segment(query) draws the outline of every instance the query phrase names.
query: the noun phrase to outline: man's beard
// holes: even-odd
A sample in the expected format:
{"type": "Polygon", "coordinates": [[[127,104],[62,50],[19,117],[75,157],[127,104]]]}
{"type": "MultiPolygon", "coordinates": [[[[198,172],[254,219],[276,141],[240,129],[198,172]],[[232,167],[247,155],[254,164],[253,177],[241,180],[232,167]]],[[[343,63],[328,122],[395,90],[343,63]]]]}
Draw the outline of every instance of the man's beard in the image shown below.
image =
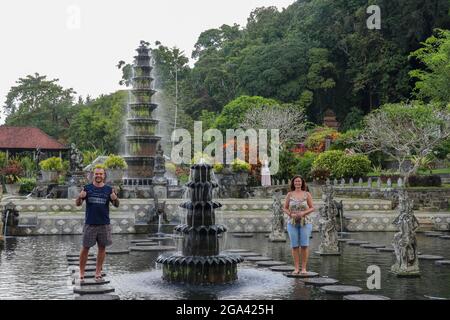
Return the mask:
{"type": "Polygon", "coordinates": [[[99,183],[103,182],[103,178],[98,177],[94,179],[96,180],[95,181],[99,183]]]}

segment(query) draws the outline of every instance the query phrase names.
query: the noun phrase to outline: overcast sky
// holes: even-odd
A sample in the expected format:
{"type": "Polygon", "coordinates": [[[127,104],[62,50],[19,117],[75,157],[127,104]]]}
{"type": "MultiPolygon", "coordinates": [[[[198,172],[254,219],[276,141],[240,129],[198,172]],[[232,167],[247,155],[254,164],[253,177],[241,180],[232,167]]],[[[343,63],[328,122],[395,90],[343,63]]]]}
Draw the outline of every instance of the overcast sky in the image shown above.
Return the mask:
{"type": "MultiPolygon", "coordinates": [[[[216,28],[224,24],[238,24],[244,27],[250,13],[254,8],[264,6],[277,6],[279,10],[292,4],[296,0],[194,0],[190,1],[174,0],[151,1],[145,0],[16,0],[0,2],[0,61],[2,65],[0,70],[0,102],[3,107],[6,95],[17,79],[36,72],[47,75],[49,79],[58,78],[63,87],[72,87],[78,94],[84,97],[89,93],[92,97],[113,92],[119,89],[118,83],[121,77],[120,72],[115,66],[119,60],[130,62],[141,39],[153,43],[157,40],[170,47],[176,46],[184,51],[189,58],[194,45],[201,32],[211,28],[216,28]]],[[[4,122],[3,116],[0,123],[4,122]]]]}

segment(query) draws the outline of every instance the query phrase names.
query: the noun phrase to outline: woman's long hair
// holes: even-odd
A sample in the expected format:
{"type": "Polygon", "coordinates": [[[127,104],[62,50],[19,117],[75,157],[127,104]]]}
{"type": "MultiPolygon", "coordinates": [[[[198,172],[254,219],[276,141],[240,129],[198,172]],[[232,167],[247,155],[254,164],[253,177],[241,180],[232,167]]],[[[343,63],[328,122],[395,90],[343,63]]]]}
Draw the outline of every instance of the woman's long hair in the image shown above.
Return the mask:
{"type": "Polygon", "coordinates": [[[306,186],[306,181],[299,175],[295,175],[290,181],[290,191],[295,191],[295,187],[294,182],[297,178],[300,178],[302,180],[302,184],[301,189],[303,191],[308,191],[307,184],[306,186]]]}

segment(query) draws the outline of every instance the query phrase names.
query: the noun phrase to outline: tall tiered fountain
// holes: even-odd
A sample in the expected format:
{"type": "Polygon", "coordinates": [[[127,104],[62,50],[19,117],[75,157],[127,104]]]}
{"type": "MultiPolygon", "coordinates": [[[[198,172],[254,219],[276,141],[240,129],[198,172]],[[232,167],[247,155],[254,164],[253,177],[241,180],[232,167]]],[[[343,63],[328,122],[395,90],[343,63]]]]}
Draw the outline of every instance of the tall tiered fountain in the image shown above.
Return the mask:
{"type": "Polygon", "coordinates": [[[237,264],[243,260],[240,256],[227,254],[220,254],[218,235],[227,231],[226,227],[215,223],[215,209],[220,208],[221,204],[212,200],[212,190],[218,187],[217,183],[211,180],[212,167],[207,164],[197,164],[191,167],[191,181],[186,184],[189,189],[190,200],[180,206],[187,209],[187,215],[186,224],[181,224],[174,229],[183,234],[182,247],[182,252],[174,255],[161,255],[156,262],[163,264],[163,279],[172,282],[195,284],[216,284],[229,283],[237,280],[237,264]]]}
{"type": "Polygon", "coordinates": [[[152,178],[154,174],[154,168],[158,142],[162,139],[156,135],[156,129],[159,122],[152,118],[152,113],[158,106],[152,102],[152,97],[156,91],[152,89],[152,80],[151,73],[152,69],[149,52],[150,49],[142,42],[140,46],[137,50],[138,54],[135,58],[133,66],[132,87],[128,107],[127,127],[125,144],[126,148],[126,154],[124,158],[128,165],[127,178],[132,179],[138,179],[152,178]]]}

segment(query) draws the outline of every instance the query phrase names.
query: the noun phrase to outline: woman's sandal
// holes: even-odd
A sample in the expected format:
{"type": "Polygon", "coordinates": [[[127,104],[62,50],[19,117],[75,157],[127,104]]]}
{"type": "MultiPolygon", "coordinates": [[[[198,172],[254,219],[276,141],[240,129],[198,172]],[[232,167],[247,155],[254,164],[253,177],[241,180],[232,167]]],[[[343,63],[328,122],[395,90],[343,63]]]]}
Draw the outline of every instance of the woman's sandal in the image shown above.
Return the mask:
{"type": "Polygon", "coordinates": [[[300,274],[299,271],[292,271],[291,275],[299,275],[300,274]]]}
{"type": "Polygon", "coordinates": [[[83,275],[82,277],[80,276],[79,280],[80,284],[83,283],[84,283],[85,279],[83,275]]]}

